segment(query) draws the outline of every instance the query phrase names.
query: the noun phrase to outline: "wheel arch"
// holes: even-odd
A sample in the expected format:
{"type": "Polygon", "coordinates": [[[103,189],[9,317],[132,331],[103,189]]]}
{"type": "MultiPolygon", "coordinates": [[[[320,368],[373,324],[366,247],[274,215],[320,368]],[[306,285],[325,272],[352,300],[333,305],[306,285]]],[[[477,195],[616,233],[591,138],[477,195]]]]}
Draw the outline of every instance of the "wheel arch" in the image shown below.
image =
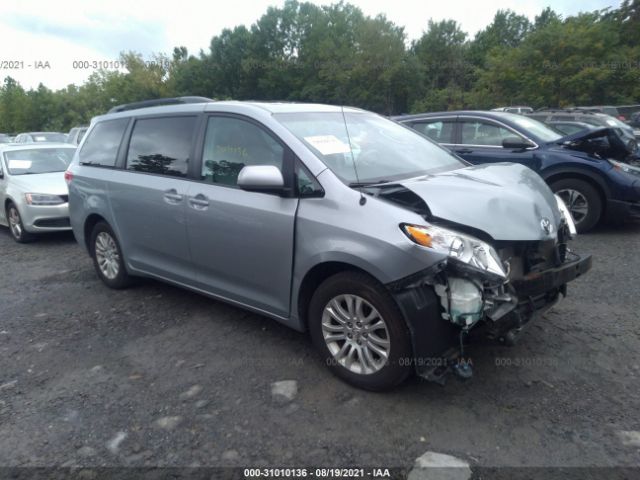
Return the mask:
{"type": "Polygon", "coordinates": [[[319,263],[315,265],[306,272],[299,285],[297,293],[297,299],[295,307],[295,312],[298,318],[301,330],[307,330],[308,322],[308,310],[311,299],[314,293],[321,283],[333,275],[347,271],[358,272],[365,274],[382,284],[378,278],[370,272],[365,269],[350,262],[334,260],[319,263]]]}
{"type": "Polygon", "coordinates": [[[96,213],[92,213],[85,219],[83,227],[84,241],[85,246],[88,252],[91,253],[91,248],[90,244],[91,238],[91,234],[96,224],[102,221],[108,224],[110,223],[101,215],[96,213]]]}
{"type": "Polygon", "coordinates": [[[560,180],[573,179],[585,181],[595,188],[599,195],[602,201],[603,213],[606,209],[607,201],[610,195],[609,189],[602,179],[598,178],[598,176],[587,172],[572,170],[559,170],[561,171],[550,172],[549,174],[543,175],[544,180],[550,185],[560,180]]]}
{"type": "Polygon", "coordinates": [[[16,209],[17,207],[16,202],[14,201],[12,197],[8,196],[5,199],[3,207],[5,211],[6,211],[10,203],[16,205],[16,209]]]}

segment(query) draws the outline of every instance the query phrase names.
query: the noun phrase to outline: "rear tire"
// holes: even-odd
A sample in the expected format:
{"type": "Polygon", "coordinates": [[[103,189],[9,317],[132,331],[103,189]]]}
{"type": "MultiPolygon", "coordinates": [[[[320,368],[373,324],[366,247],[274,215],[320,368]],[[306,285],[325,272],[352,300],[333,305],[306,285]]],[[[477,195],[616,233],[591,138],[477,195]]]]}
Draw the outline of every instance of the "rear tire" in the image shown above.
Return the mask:
{"type": "Polygon", "coordinates": [[[309,306],[309,328],[312,341],[331,371],[346,382],[363,389],[377,391],[389,389],[403,382],[412,372],[411,364],[412,354],[410,334],[399,307],[386,289],[370,276],[359,272],[342,272],[327,279],[316,289],[309,306]]]}
{"type": "Polygon", "coordinates": [[[598,191],[589,183],[583,180],[572,178],[567,178],[555,182],[550,185],[551,190],[563,199],[573,218],[578,232],[583,233],[592,229],[599,222],[602,215],[603,204],[602,199],[598,191]]]}
{"type": "Polygon", "coordinates": [[[132,284],[132,277],[127,273],[121,249],[115,234],[109,225],[104,222],[98,222],[92,230],[90,244],[91,254],[98,277],[109,287],[115,289],[124,289],[132,284]]]}
{"type": "Polygon", "coordinates": [[[16,206],[11,201],[6,208],[6,217],[11,236],[17,243],[28,243],[34,240],[34,236],[25,230],[20,214],[16,206]]]}

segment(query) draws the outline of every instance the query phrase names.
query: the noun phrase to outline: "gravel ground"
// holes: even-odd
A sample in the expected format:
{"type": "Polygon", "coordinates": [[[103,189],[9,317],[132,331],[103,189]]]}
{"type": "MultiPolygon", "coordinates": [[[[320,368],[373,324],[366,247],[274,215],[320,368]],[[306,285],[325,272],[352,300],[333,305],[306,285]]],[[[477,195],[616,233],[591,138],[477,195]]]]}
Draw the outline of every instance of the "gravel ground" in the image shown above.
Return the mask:
{"type": "Polygon", "coordinates": [[[28,246],[13,243],[4,227],[0,231],[0,466],[90,466],[378,466],[411,468],[414,460],[428,450],[454,455],[478,466],[640,466],[640,330],[639,321],[640,223],[618,228],[604,228],[573,241],[574,251],[594,254],[594,270],[570,285],[568,297],[535,323],[514,348],[485,343],[470,347],[476,374],[466,383],[453,378],[443,387],[414,378],[393,392],[378,394],[359,391],[334,378],[317,358],[308,338],[273,321],[171,286],[147,280],[126,291],[110,291],[96,278],[90,259],[69,234],[49,235],[28,246]]]}

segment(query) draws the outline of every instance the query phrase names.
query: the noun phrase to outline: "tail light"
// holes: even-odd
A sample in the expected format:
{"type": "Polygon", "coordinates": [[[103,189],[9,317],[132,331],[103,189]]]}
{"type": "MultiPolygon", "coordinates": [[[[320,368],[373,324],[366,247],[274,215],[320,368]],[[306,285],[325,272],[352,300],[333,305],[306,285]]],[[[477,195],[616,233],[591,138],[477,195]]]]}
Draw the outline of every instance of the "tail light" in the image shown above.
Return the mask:
{"type": "Polygon", "coordinates": [[[73,175],[71,171],[67,170],[64,173],[64,178],[68,186],[70,184],[73,178],[73,175]]]}

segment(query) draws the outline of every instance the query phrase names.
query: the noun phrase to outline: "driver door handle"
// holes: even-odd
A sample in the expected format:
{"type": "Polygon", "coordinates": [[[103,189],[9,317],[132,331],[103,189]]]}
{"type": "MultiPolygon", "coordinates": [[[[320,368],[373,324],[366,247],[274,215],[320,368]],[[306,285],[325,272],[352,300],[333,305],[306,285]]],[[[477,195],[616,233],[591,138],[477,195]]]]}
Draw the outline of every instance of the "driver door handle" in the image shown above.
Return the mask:
{"type": "Polygon", "coordinates": [[[166,190],[163,194],[163,197],[166,203],[172,204],[176,204],[180,203],[183,199],[183,195],[179,194],[178,194],[176,189],[168,189],[170,190],[166,190]]]}
{"type": "Polygon", "coordinates": [[[189,203],[191,207],[197,210],[205,210],[208,208],[209,204],[209,200],[206,196],[202,194],[199,194],[194,197],[190,198],[189,203]]]}

